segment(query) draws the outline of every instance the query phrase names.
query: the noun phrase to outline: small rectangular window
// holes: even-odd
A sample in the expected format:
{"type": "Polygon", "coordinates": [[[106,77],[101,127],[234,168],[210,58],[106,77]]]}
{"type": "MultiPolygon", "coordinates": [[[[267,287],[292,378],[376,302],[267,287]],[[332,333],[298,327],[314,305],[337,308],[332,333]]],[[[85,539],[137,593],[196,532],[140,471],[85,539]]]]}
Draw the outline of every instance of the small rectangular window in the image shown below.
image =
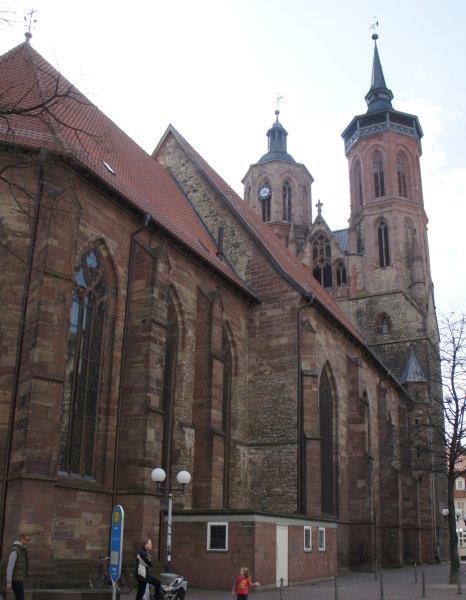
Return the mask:
{"type": "Polygon", "coordinates": [[[319,527],[318,530],[318,546],[319,552],[325,551],[326,545],[325,532],[325,528],[323,527],[319,527]]]}
{"type": "Polygon", "coordinates": [[[312,550],[312,528],[309,526],[304,526],[304,552],[308,552],[312,550]]]}
{"type": "Polygon", "coordinates": [[[209,522],[207,530],[207,550],[212,551],[228,551],[228,523],[209,522]]]}

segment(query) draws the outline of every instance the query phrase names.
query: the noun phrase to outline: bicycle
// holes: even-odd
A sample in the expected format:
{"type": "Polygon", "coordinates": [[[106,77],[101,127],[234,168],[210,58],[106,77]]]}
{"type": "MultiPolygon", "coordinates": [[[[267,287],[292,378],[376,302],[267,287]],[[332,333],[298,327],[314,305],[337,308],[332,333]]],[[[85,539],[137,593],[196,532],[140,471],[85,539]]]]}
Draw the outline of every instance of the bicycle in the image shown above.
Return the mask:
{"type": "MultiPolygon", "coordinates": [[[[112,581],[109,572],[109,561],[110,557],[99,557],[99,564],[89,575],[89,584],[91,589],[100,590],[110,589],[112,586],[112,581]]],[[[125,593],[130,592],[133,586],[134,580],[134,575],[133,568],[128,562],[122,565],[121,575],[116,585],[118,591],[125,593]]]]}

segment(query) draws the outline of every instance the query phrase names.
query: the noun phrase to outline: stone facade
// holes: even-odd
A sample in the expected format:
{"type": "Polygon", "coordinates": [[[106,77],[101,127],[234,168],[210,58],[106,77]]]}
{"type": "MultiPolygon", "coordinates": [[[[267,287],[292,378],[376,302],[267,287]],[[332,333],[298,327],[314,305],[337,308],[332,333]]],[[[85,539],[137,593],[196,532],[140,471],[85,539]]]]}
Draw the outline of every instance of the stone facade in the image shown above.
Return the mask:
{"type": "MultiPolygon", "coordinates": [[[[433,498],[427,495],[421,507],[403,461],[413,404],[407,392],[368,346],[377,343],[362,326],[363,337],[295,256],[312,241],[310,189],[313,180],[306,168],[285,157],[286,165],[269,161],[251,166],[246,182],[259,186],[266,175],[277,190],[283,176],[301,186],[300,210],[291,214],[298,222],[276,223],[275,232],[288,229],[287,250],[255,216],[254,209],[240,199],[173,128],[169,128],[150,158],[122,134],[113,146],[116,165],[118,148],[125,144],[121,171],[132,153],[145,165],[137,194],[157,188],[155,204],[136,195],[130,181],[115,171],[108,182],[94,164],[64,162],[55,154],[43,162],[32,154],[2,150],[2,160],[31,193],[11,194],[11,188],[0,181],[0,297],[3,317],[0,324],[0,426],[0,460],[4,475],[3,558],[18,530],[30,530],[32,577],[36,583],[53,585],[81,583],[98,557],[107,553],[111,507],[118,502],[125,507],[125,558],[129,559],[143,538],[153,537],[158,558],[164,560],[164,491],[156,488],[149,476],[155,466],[165,466],[168,484],[176,488],[176,473],[187,468],[193,480],[184,492],[174,489],[175,510],[173,568],[206,587],[228,586],[239,565],[248,564],[266,585],[277,584],[278,527],[287,526],[288,581],[294,583],[333,576],[340,567],[372,568],[376,561],[388,566],[433,557],[435,526],[421,528],[421,520],[434,514],[433,498]],[[206,523],[221,520],[230,524],[230,544],[223,553],[206,551],[206,523]],[[176,210],[168,218],[158,209],[167,195],[187,219],[175,224],[176,210]],[[312,548],[308,553],[303,545],[304,527],[312,527],[312,548]],[[319,551],[316,535],[320,527],[326,530],[326,548],[319,551]],[[85,385],[73,370],[78,363],[86,374],[85,385]],[[101,304],[86,304],[90,287],[101,304]],[[86,434],[76,442],[77,423],[86,434]],[[102,279],[105,293],[97,288],[96,276],[102,279]],[[82,385],[87,402],[75,391],[82,385]]],[[[366,314],[371,300],[375,316],[386,293],[364,297],[356,285],[354,297],[334,295],[358,325],[358,303],[366,314]]],[[[397,288],[411,310],[406,320],[426,309],[397,288]]],[[[336,240],[332,248],[348,261],[354,258],[336,240]]],[[[328,229],[320,213],[312,226],[328,229]]],[[[419,324],[411,335],[419,341],[419,324]]]]}

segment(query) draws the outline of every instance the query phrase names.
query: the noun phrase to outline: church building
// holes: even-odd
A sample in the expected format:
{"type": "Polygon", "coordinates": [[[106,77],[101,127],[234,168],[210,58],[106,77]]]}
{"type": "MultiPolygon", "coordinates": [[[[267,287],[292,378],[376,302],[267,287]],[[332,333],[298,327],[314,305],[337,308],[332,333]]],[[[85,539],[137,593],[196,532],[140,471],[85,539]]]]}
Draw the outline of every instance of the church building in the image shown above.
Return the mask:
{"type": "Polygon", "coordinates": [[[385,81],[374,35],[373,71],[366,112],[353,118],[342,134],[348,164],[350,188],[348,229],[333,231],[325,219],[320,201],[313,216],[312,173],[290,155],[279,111],[268,133],[268,151],[246,172],[242,199],[172,125],[149,156],[33,49],[29,37],[0,58],[0,540],[3,560],[19,530],[30,531],[31,586],[56,588],[82,584],[100,555],[107,555],[112,507],[120,503],[125,509],[125,560],[130,561],[143,538],[153,538],[156,557],[164,564],[168,492],[173,494],[172,569],[185,575],[192,586],[228,588],[239,568],[248,564],[257,580],[270,587],[333,577],[339,568],[371,569],[434,560],[444,553],[445,527],[439,511],[444,483],[430,472],[420,472],[413,458],[412,426],[431,399],[439,372],[438,339],[420,169],[422,129],[417,117],[396,110],[385,81]],[[153,484],[150,471],[161,466],[168,476],[160,488],[153,484]],[[175,477],[183,469],[193,478],[182,490],[175,477]]]}

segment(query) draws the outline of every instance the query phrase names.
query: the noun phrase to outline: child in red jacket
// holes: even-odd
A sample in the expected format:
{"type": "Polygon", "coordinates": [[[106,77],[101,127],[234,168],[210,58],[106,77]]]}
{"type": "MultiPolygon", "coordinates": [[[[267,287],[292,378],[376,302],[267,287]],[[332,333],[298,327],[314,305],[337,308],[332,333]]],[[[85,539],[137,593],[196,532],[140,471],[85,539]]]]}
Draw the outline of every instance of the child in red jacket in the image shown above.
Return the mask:
{"type": "Polygon", "coordinates": [[[251,579],[249,569],[245,567],[242,567],[239,574],[236,579],[234,585],[232,589],[232,596],[236,594],[238,600],[247,600],[248,596],[249,588],[254,587],[260,586],[260,583],[258,582],[253,583],[251,579]]]}

